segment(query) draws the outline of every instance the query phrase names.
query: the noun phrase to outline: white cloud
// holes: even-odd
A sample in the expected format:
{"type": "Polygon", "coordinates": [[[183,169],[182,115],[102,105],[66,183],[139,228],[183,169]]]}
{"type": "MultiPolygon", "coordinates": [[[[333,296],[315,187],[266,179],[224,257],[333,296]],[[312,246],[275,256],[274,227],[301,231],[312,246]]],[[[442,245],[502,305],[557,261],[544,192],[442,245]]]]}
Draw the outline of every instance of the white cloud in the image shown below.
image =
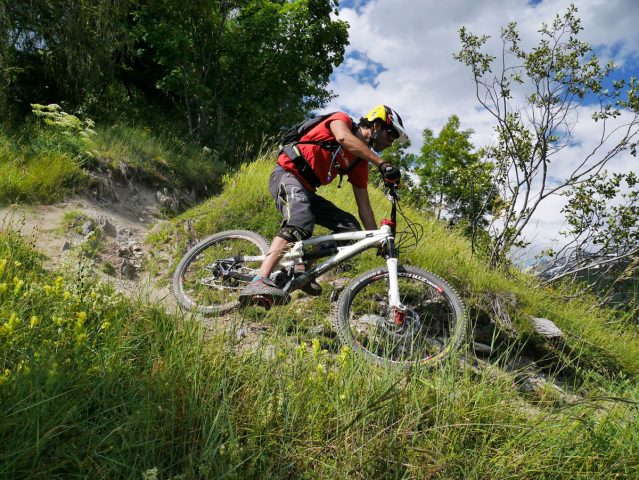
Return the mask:
{"type": "MultiPolygon", "coordinates": [[[[438,132],[451,114],[458,114],[464,128],[472,128],[476,132],[472,140],[477,146],[488,144],[493,137],[493,123],[490,115],[481,108],[475,96],[475,89],[469,70],[452,57],[460,48],[458,29],[465,25],[473,33],[491,35],[492,48],[499,49],[499,29],[512,20],[518,23],[523,45],[528,46],[537,42],[541,22],[551,22],[557,13],[564,14],[571,0],[546,0],[533,7],[526,0],[485,0],[481,2],[425,0],[372,0],[353,9],[343,8],[339,16],[350,23],[348,52],[359,52],[385,68],[370,84],[359,83],[355,75],[367,68],[360,58],[348,62],[334,74],[331,88],[337,96],[326,110],[343,109],[358,117],[380,102],[390,105],[402,115],[415,151],[421,146],[421,132],[426,127],[438,132]]],[[[639,3],[634,0],[580,0],[577,4],[584,29],[580,37],[600,49],[605,56],[615,54],[615,63],[622,65],[633,57],[636,62],[639,48],[639,31],[634,23],[639,16],[639,3]]],[[[574,132],[578,145],[564,150],[557,159],[557,176],[563,175],[580,159],[599,133],[588,112],[581,113],[574,132]]],[[[563,219],[560,213],[562,198],[555,198],[542,205],[537,218],[537,232],[530,228],[526,235],[540,242],[556,237],[563,219]]],[[[636,165],[636,159],[626,156],[616,161],[612,167],[626,171],[636,165]]]]}

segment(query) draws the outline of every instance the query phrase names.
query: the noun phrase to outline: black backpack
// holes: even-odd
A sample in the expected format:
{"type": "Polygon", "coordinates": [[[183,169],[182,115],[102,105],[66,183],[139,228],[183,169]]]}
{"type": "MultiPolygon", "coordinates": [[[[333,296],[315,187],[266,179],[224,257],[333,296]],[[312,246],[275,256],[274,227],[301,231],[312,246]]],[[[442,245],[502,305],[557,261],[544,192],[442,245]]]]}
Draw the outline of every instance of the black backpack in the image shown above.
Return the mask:
{"type": "Polygon", "coordinates": [[[337,112],[333,112],[318,116],[309,118],[292,126],[290,129],[285,132],[281,138],[280,144],[281,148],[288,145],[296,145],[300,143],[307,144],[315,144],[330,150],[338,148],[339,144],[336,142],[324,141],[320,142],[314,141],[300,141],[303,136],[316,126],[337,112]]]}
{"type": "MultiPolygon", "coordinates": [[[[307,161],[299,150],[295,146],[299,144],[311,144],[318,145],[322,148],[333,151],[341,147],[336,141],[301,141],[301,138],[313,128],[337,112],[332,112],[319,116],[309,118],[293,126],[282,135],[280,143],[280,153],[285,153],[291,160],[296,167],[300,175],[311,185],[315,188],[319,187],[321,183],[307,161]]],[[[357,158],[347,169],[339,169],[340,181],[337,187],[341,186],[342,177],[359,163],[361,159],[357,158]]],[[[353,131],[357,128],[353,121],[353,131]]]]}

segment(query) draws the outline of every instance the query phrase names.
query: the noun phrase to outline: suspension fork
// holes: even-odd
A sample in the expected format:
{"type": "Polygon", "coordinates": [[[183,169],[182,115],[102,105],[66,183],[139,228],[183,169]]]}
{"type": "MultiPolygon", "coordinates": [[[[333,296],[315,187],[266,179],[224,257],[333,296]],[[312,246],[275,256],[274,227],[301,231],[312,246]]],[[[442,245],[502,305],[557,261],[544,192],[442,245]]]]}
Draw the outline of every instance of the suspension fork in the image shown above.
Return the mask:
{"type": "Polygon", "coordinates": [[[386,258],[388,273],[388,281],[389,289],[388,296],[389,306],[396,309],[398,311],[403,311],[404,307],[400,302],[398,282],[398,258],[394,243],[394,238],[390,238],[387,243],[388,253],[387,260],[386,258]]]}

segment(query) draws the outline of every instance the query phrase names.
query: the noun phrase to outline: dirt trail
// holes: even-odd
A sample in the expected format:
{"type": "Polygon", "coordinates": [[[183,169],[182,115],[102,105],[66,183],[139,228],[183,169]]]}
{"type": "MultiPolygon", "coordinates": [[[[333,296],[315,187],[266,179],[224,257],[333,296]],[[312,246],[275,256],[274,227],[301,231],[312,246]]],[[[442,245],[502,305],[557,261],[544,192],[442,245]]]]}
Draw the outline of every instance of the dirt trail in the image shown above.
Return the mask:
{"type": "Polygon", "coordinates": [[[143,243],[151,227],[162,220],[154,189],[143,186],[115,185],[109,181],[108,196],[96,189],[83,196],[75,196],[51,205],[15,205],[0,207],[0,229],[12,228],[34,243],[35,248],[46,255],[45,266],[54,269],[67,269],[90,268],[103,279],[114,283],[115,287],[131,296],[144,298],[148,301],[161,302],[168,308],[176,307],[169,288],[150,276],[144,269],[139,269],[149,253],[149,246],[143,243]],[[70,216],[81,212],[87,218],[86,222],[98,225],[101,231],[100,247],[96,255],[88,257],[80,253],[83,244],[87,239],[88,232],[82,232],[83,228],[92,229],[89,225],[65,228],[65,215],[70,216]]]}

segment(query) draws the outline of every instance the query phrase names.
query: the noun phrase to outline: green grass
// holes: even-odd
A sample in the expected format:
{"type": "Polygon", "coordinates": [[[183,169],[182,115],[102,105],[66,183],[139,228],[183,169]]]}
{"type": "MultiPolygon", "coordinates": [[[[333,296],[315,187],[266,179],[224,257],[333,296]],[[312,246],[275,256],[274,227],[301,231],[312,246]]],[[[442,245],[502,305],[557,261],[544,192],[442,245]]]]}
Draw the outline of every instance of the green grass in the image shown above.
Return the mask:
{"type": "Polygon", "coordinates": [[[96,128],[97,136],[93,139],[95,156],[101,164],[117,172],[124,169],[130,177],[137,177],[157,186],[164,186],[194,189],[201,194],[215,190],[226,168],[213,151],[203,149],[165,131],[152,130],[148,127],[135,127],[117,124],[96,128]]]}
{"type": "MultiPolygon", "coordinates": [[[[484,308],[487,294],[511,295],[516,306],[509,309],[521,333],[520,343],[494,356],[489,364],[472,364],[463,351],[432,369],[401,370],[370,365],[340,346],[327,327],[332,308],[329,284],[321,297],[263,311],[254,307],[219,321],[215,329],[206,328],[198,317],[168,313],[144,299],[127,299],[88,277],[44,271],[41,258],[14,232],[0,232],[0,449],[0,478],[140,478],[144,475],[161,479],[250,478],[609,479],[635,479],[639,474],[639,388],[637,384],[637,336],[586,298],[566,300],[561,292],[541,288],[529,277],[512,272],[507,275],[487,270],[478,258],[472,258],[467,242],[444,227],[407,209],[405,213],[425,226],[426,240],[405,259],[451,279],[475,311],[484,308]],[[500,369],[514,359],[518,348],[540,341],[527,328],[527,315],[548,316],[568,335],[564,344],[540,344],[559,366],[546,375],[560,379],[568,395],[550,386],[528,394],[518,389],[527,371],[500,369]]],[[[226,177],[223,193],[155,231],[149,241],[179,257],[190,235],[199,236],[229,228],[251,228],[270,238],[278,228],[278,217],[265,188],[272,161],[266,158],[245,167],[234,177],[226,177]]],[[[345,209],[352,206],[350,187],[324,189],[326,196],[345,209]]],[[[380,191],[371,192],[378,219],[387,214],[388,205],[380,191]]],[[[348,275],[372,266],[380,259],[368,254],[348,275]]]]}
{"type": "Polygon", "coordinates": [[[33,151],[27,148],[16,140],[0,131],[0,185],[0,204],[21,203],[52,202],[63,198],[65,194],[79,187],[85,176],[79,160],[54,149],[33,151]]]}
{"type": "Polygon", "coordinates": [[[87,170],[97,167],[113,170],[115,176],[138,180],[157,188],[181,188],[195,191],[200,196],[210,195],[218,188],[221,177],[228,167],[217,158],[214,152],[206,152],[201,148],[175,136],[159,130],[155,131],[145,127],[135,127],[123,125],[99,125],[94,134],[88,135],[65,131],[34,121],[29,121],[18,128],[0,124],[0,204],[23,203],[52,203],[86,188],[87,170]]]}
{"type": "MultiPolygon", "coordinates": [[[[257,339],[240,340],[233,327],[206,336],[198,319],[171,315],[151,306],[122,298],[107,287],[80,277],[59,277],[42,269],[39,258],[15,233],[0,234],[0,328],[0,400],[4,410],[0,422],[0,478],[138,478],[155,472],[158,478],[525,478],[536,479],[635,478],[639,471],[638,388],[634,379],[607,380],[591,372],[576,393],[585,396],[569,402],[553,394],[520,395],[514,376],[495,369],[460,368],[456,358],[431,370],[404,371],[371,366],[347,351],[278,319],[285,315],[302,324],[307,313],[292,305],[266,315],[267,332],[257,339]]],[[[235,327],[249,327],[251,310],[247,318],[235,317],[235,327]]]]}
{"type": "MultiPolygon", "coordinates": [[[[409,218],[420,223],[424,228],[424,238],[415,250],[402,258],[403,262],[430,270],[450,281],[462,295],[472,313],[484,312],[492,316],[488,299],[496,295],[512,300],[512,306],[508,310],[520,334],[521,343],[533,343],[539,340],[531,332],[529,317],[546,317],[556,323],[566,333],[566,345],[559,348],[549,344],[547,354],[556,358],[573,370],[579,370],[584,362],[601,373],[614,375],[619,369],[636,376],[639,372],[639,337],[617,321],[614,311],[597,308],[595,300],[582,296],[575,298],[567,292],[542,287],[535,278],[515,271],[501,272],[488,269],[482,258],[472,255],[469,242],[434,219],[405,206],[403,210],[409,218]]],[[[273,167],[273,155],[267,155],[257,161],[243,166],[237,174],[225,177],[221,194],[206,201],[153,232],[147,239],[157,249],[165,249],[170,252],[173,262],[155,267],[169,276],[188,245],[195,240],[222,230],[242,228],[258,232],[270,240],[278,230],[281,219],[268,192],[267,185],[269,174],[273,167]]],[[[334,186],[323,187],[321,194],[343,209],[354,212],[354,200],[350,186],[346,184],[339,189],[334,186]]],[[[370,189],[371,202],[378,220],[390,215],[390,204],[381,191],[370,189]]],[[[352,275],[380,264],[380,258],[367,254],[353,264],[355,268],[352,275]]],[[[316,233],[324,231],[319,227],[316,233]]],[[[400,222],[398,230],[404,225],[400,222]]]]}

